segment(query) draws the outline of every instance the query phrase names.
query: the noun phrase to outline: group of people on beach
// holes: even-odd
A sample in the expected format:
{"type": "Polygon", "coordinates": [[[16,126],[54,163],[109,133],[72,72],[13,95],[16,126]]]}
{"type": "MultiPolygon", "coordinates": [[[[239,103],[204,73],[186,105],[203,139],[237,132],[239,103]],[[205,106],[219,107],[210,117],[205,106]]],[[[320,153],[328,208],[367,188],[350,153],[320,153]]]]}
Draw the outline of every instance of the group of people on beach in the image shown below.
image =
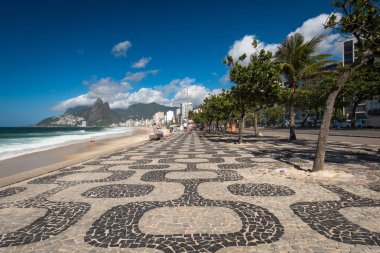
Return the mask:
{"type": "Polygon", "coordinates": [[[158,136],[159,136],[160,140],[164,140],[166,139],[164,135],[164,131],[162,131],[159,125],[155,123],[154,122],[152,126],[154,134],[158,136]]]}
{"type": "MultiPolygon", "coordinates": [[[[154,135],[160,136],[161,141],[166,139],[164,133],[164,131],[162,131],[159,125],[155,123],[153,123],[152,127],[154,135]]],[[[193,128],[193,123],[191,122],[187,122],[183,123],[183,131],[189,134],[192,134],[193,128]]],[[[173,130],[172,128],[170,132],[174,131],[173,130]]]]}
{"type": "Polygon", "coordinates": [[[192,134],[193,127],[193,123],[191,122],[188,123],[186,122],[183,123],[184,132],[186,132],[190,134],[192,134]]]}

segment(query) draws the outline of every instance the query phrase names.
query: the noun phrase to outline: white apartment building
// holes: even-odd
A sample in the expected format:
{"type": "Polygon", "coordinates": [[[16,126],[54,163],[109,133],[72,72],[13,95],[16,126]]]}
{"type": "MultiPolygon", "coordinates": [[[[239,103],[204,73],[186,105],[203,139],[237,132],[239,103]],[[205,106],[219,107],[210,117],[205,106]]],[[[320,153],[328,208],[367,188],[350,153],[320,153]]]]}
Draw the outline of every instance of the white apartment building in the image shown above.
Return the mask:
{"type": "Polygon", "coordinates": [[[162,124],[165,119],[165,113],[163,112],[156,112],[153,116],[153,121],[157,124],[162,124]]]}
{"type": "Polygon", "coordinates": [[[165,117],[166,115],[165,120],[167,122],[171,122],[175,121],[174,115],[174,111],[169,110],[168,112],[167,110],[165,117]]]}
{"type": "Polygon", "coordinates": [[[190,102],[184,102],[186,103],[181,103],[181,120],[187,119],[188,117],[189,111],[193,111],[193,104],[190,102]]]}
{"type": "Polygon", "coordinates": [[[182,109],[178,108],[176,110],[176,117],[175,115],[176,119],[176,122],[180,123],[181,119],[181,110],[182,109]]]}

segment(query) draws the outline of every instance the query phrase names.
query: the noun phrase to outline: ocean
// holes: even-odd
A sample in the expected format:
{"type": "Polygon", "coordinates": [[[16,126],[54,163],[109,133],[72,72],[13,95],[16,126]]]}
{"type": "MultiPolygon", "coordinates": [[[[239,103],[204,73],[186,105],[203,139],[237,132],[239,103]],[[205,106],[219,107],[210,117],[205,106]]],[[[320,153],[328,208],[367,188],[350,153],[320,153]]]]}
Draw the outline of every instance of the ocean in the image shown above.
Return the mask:
{"type": "Polygon", "coordinates": [[[124,134],[132,131],[132,129],[127,127],[113,128],[73,128],[59,127],[55,128],[49,127],[0,127],[0,160],[8,159],[22,155],[44,150],[46,150],[74,143],[76,143],[95,138],[96,140],[103,139],[124,134]]]}

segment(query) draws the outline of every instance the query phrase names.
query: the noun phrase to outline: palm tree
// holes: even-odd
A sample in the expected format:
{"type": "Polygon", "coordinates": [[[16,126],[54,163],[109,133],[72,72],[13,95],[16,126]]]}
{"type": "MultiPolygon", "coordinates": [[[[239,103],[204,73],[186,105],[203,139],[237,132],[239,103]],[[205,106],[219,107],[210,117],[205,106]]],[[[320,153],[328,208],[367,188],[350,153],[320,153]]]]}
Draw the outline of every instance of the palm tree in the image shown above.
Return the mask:
{"type": "Polygon", "coordinates": [[[305,41],[304,35],[296,33],[291,36],[287,37],[284,41],[278,48],[276,55],[277,60],[282,63],[282,71],[284,75],[289,83],[290,93],[290,120],[289,124],[290,136],[290,140],[296,140],[295,125],[295,109],[296,89],[300,82],[315,74],[321,67],[330,61],[325,60],[331,55],[323,54],[316,55],[315,53],[324,36],[318,36],[313,38],[309,41],[305,41]]]}

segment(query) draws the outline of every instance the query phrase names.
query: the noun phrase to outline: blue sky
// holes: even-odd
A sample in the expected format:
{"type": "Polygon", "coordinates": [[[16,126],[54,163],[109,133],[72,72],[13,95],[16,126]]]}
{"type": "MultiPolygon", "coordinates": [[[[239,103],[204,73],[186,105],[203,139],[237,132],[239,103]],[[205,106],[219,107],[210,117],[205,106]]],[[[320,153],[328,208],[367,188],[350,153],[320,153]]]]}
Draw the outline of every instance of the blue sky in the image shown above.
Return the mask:
{"type": "Polygon", "coordinates": [[[278,0],[256,1],[252,0],[218,1],[195,0],[189,1],[142,1],[120,1],[112,0],[104,1],[30,0],[26,1],[12,0],[2,0],[0,7],[0,126],[20,126],[34,124],[46,117],[61,114],[68,107],[84,104],[90,104],[99,96],[110,103],[112,107],[126,107],[133,103],[157,102],[162,104],[178,106],[185,96],[184,87],[188,87],[190,99],[194,104],[199,104],[209,92],[213,93],[230,86],[226,79],[227,67],[222,64],[223,58],[229,53],[235,57],[244,52],[250,52],[250,42],[254,36],[260,41],[262,47],[273,51],[291,32],[298,31],[308,37],[317,35],[322,32],[327,35],[320,51],[340,55],[338,36],[329,31],[324,31],[321,25],[333,8],[329,4],[330,0],[296,0],[288,1],[278,0]]]}

